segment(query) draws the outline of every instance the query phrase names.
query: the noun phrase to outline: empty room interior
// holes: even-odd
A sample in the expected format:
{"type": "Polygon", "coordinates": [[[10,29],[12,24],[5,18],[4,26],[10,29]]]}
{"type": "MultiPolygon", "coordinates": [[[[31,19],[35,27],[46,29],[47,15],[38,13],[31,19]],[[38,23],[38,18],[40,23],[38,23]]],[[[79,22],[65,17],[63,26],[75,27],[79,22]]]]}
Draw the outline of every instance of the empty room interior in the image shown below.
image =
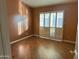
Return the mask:
{"type": "Polygon", "coordinates": [[[12,59],[74,59],[75,54],[76,50],[76,44],[77,30],[78,14],[78,1],[76,0],[6,0],[7,12],[8,20],[7,18],[9,32],[10,42],[11,49],[11,53],[12,59]]]}

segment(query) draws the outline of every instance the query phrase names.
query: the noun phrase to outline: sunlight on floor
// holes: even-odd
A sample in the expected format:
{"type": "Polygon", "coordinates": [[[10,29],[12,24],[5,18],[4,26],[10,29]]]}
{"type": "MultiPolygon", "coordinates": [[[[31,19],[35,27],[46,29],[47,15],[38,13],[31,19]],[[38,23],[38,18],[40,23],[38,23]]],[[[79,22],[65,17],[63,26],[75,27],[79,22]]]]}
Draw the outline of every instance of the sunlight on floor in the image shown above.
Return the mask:
{"type": "Polygon", "coordinates": [[[19,53],[18,54],[20,58],[26,58],[26,59],[30,58],[30,54],[31,54],[30,50],[30,46],[28,44],[26,47],[22,45],[19,45],[18,50],[19,53]]]}
{"type": "Polygon", "coordinates": [[[47,48],[43,46],[42,46],[38,48],[38,53],[40,57],[40,59],[62,59],[61,55],[55,50],[57,49],[51,48],[47,48]]]}

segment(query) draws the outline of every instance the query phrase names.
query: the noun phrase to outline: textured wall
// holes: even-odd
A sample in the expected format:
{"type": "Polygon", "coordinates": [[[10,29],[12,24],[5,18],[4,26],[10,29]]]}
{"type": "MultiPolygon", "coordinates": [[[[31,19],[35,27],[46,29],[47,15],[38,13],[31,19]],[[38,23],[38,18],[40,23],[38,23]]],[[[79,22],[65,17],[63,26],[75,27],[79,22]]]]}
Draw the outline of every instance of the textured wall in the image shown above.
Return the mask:
{"type": "MultiPolygon", "coordinates": [[[[21,38],[24,37],[24,36],[29,35],[32,33],[31,24],[32,24],[32,19],[31,18],[32,18],[32,14],[31,14],[31,11],[32,9],[28,6],[23,3],[22,3],[22,10],[23,10],[22,15],[21,15],[21,12],[19,13],[19,12],[21,9],[19,10],[19,7],[20,5],[19,5],[19,2],[20,0],[7,0],[7,8],[8,10],[7,11],[8,11],[8,24],[9,26],[8,27],[9,27],[10,39],[12,39],[10,41],[14,41],[14,40],[17,40],[18,38],[21,38]],[[27,16],[25,12],[26,12],[26,9],[28,9],[28,18],[30,19],[28,20],[28,30],[25,30],[21,35],[18,35],[18,22],[19,20],[17,18],[19,18],[20,16],[27,16]],[[19,17],[18,17],[19,16],[19,17]]],[[[24,21],[21,19],[21,21],[24,21]]],[[[26,24],[24,24],[25,26],[26,24]]]]}
{"type": "Polygon", "coordinates": [[[55,5],[47,6],[36,8],[33,9],[33,18],[34,22],[33,20],[34,28],[34,32],[33,33],[35,34],[39,34],[39,14],[40,12],[44,12],[55,11],[64,10],[64,23],[63,27],[64,25],[63,30],[63,38],[64,40],[75,41],[76,39],[76,30],[78,18],[77,19],[77,15],[78,17],[77,12],[78,14],[77,9],[77,2],[73,3],[71,3],[61,4],[55,5]]]}

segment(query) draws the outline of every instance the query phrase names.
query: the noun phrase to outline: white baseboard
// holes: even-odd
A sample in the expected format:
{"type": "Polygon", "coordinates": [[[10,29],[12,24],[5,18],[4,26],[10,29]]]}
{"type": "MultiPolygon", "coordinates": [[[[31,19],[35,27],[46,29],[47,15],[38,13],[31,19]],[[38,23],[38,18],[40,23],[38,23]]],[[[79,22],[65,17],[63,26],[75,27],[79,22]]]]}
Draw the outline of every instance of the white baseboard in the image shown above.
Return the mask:
{"type": "Polygon", "coordinates": [[[57,39],[53,39],[51,38],[38,35],[33,34],[33,36],[40,37],[41,38],[48,39],[56,41],[63,41],[69,43],[75,44],[75,42],[74,41],[64,40],[60,39],[62,40],[57,39]]]}
{"type": "Polygon", "coordinates": [[[53,39],[48,37],[41,36],[36,34],[32,34],[32,35],[27,36],[23,38],[10,42],[10,44],[13,44],[26,39],[27,38],[34,36],[46,39],[48,39],[56,41],[62,41],[75,44],[75,42],[66,40],[62,40],[61,38],[61,40],[57,39],[53,39]]]}
{"type": "Polygon", "coordinates": [[[75,44],[75,42],[74,41],[64,40],[63,41],[65,42],[75,44]]]}
{"type": "Polygon", "coordinates": [[[41,38],[48,39],[56,41],[64,41],[61,39],[62,40],[56,39],[51,38],[38,35],[33,34],[35,35],[32,36],[40,37],[41,38]]]}
{"type": "Polygon", "coordinates": [[[24,37],[20,39],[10,42],[10,44],[12,44],[16,43],[25,39],[33,36],[34,35],[31,35],[24,37]]]}

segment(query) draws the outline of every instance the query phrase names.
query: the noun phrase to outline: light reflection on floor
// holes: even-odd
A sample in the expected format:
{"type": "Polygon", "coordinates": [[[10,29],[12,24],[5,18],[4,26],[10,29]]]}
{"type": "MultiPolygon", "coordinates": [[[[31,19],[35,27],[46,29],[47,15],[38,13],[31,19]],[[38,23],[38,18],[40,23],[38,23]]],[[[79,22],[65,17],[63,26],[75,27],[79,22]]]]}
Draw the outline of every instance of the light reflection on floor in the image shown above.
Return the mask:
{"type": "Polygon", "coordinates": [[[29,59],[31,54],[30,51],[30,46],[29,45],[23,46],[24,45],[19,45],[18,48],[18,52],[19,58],[28,59],[29,59]]]}
{"type": "Polygon", "coordinates": [[[43,46],[40,46],[38,49],[38,54],[40,58],[41,59],[62,59],[61,55],[58,53],[56,49],[52,48],[47,48],[43,46]]]}
{"type": "Polygon", "coordinates": [[[13,59],[73,59],[73,55],[75,54],[71,54],[70,51],[72,50],[73,52],[74,48],[74,45],[65,43],[63,42],[57,42],[43,39],[34,37],[35,38],[31,38],[27,40],[24,40],[16,44],[13,44],[12,47],[12,55],[13,59]]]}

